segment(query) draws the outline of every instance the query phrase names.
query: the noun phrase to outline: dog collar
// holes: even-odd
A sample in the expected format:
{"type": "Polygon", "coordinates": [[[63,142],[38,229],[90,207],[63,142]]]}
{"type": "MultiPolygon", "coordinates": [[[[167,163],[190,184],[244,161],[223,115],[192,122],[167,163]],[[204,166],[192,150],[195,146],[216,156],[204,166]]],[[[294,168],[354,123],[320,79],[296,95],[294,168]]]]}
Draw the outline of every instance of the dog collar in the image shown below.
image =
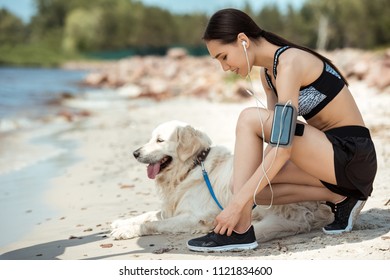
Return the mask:
{"type": "Polygon", "coordinates": [[[194,160],[194,169],[197,165],[201,165],[202,162],[204,162],[208,155],[211,149],[210,147],[206,149],[201,151],[194,160]]]}

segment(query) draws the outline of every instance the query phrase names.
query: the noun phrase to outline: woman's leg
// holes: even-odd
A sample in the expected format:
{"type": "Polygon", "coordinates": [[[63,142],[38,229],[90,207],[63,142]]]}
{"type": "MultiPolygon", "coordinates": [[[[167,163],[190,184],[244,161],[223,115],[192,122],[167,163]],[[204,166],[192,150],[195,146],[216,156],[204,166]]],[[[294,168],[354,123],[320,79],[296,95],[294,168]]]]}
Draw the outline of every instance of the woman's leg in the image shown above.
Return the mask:
{"type": "MultiPolygon", "coordinates": [[[[331,144],[324,133],[313,127],[305,124],[305,130],[303,136],[294,137],[292,151],[290,160],[294,165],[288,163],[273,180],[276,185],[274,189],[274,196],[283,197],[283,199],[279,198],[279,202],[287,203],[296,202],[297,198],[301,197],[307,200],[334,200],[343,197],[329,191],[328,189],[322,186],[319,179],[334,184],[336,183],[333,158],[333,148],[331,144]],[[296,172],[292,172],[294,168],[292,167],[297,167],[296,172]],[[300,186],[295,188],[293,185],[300,186]]],[[[264,109],[254,108],[247,108],[241,113],[237,123],[234,157],[233,192],[237,192],[252,175],[261,163],[263,154],[263,150],[262,129],[260,120],[260,116],[263,122],[265,140],[268,141],[271,130],[273,115],[273,111],[268,111],[264,109]]],[[[251,223],[251,209],[253,204],[250,202],[246,205],[241,218],[235,229],[239,232],[245,231],[251,223]]],[[[268,187],[258,194],[256,199],[263,202],[269,202],[270,197],[266,197],[268,187]]]]}
{"type": "MultiPolygon", "coordinates": [[[[263,142],[262,127],[259,119],[261,116],[263,123],[265,133],[265,123],[272,119],[271,111],[270,113],[263,110],[258,111],[254,117],[254,108],[248,108],[241,113],[237,122],[236,129],[236,138],[234,152],[233,175],[233,193],[238,191],[252,175],[261,163],[263,156],[263,142]]],[[[245,232],[251,224],[252,216],[252,206],[250,202],[242,212],[242,217],[234,229],[238,232],[245,232]]]]}
{"type": "Polygon", "coordinates": [[[298,167],[293,162],[288,161],[271,183],[259,193],[256,195],[256,204],[263,205],[278,205],[308,201],[319,201],[323,200],[337,203],[345,197],[332,192],[328,189],[316,178],[308,174],[298,167]]]}

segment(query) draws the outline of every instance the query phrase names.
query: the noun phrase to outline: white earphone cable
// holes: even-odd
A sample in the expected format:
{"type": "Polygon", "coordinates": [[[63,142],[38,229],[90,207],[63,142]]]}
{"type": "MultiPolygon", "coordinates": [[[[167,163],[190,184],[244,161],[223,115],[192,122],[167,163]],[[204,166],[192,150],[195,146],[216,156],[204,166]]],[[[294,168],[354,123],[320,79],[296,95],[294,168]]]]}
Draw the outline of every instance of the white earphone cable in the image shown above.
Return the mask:
{"type": "Polygon", "coordinates": [[[250,65],[248,56],[246,48],[246,42],[245,45],[243,40],[243,46],[246,59],[247,63],[247,77],[249,80],[251,88],[251,90],[246,89],[247,93],[252,96],[255,100],[259,119],[261,125],[262,133],[262,144],[263,148],[262,157],[262,165],[261,163],[263,174],[264,174],[260,179],[256,187],[255,191],[253,195],[253,201],[256,206],[259,206],[256,202],[256,195],[259,187],[264,177],[265,177],[270,188],[271,194],[271,201],[269,206],[264,209],[269,209],[272,207],[273,203],[274,196],[271,182],[268,176],[267,177],[267,173],[271,168],[276,157],[277,150],[278,148],[278,144],[275,151],[275,156],[268,170],[265,170],[264,164],[265,156],[264,150],[265,142],[264,124],[260,114],[260,110],[259,102],[267,112],[269,114],[268,115],[266,119],[267,121],[270,115],[270,114],[268,109],[255,94],[253,84],[250,75],[250,65]]]}

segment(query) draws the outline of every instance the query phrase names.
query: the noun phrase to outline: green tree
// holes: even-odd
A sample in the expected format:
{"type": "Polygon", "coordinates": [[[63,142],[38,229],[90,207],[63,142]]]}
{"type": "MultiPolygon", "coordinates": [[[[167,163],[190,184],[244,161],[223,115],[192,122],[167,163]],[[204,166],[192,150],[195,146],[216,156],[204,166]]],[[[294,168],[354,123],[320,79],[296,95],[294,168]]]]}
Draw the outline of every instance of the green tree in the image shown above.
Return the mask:
{"type": "Polygon", "coordinates": [[[100,33],[102,26],[102,17],[103,13],[102,9],[96,7],[89,10],[81,8],[75,9],[71,11],[68,15],[66,19],[66,24],[62,44],[64,50],[69,53],[74,53],[80,51],[89,51],[94,49],[102,44],[101,42],[103,39],[100,33]]]}
{"type": "Polygon", "coordinates": [[[196,46],[204,45],[202,38],[205,29],[207,24],[207,16],[203,14],[186,14],[184,15],[176,15],[174,19],[175,19],[175,43],[177,44],[191,46],[193,47],[196,46]]]}
{"type": "Polygon", "coordinates": [[[45,40],[48,44],[49,41],[51,46],[54,42],[53,48],[58,48],[61,43],[63,27],[65,22],[65,19],[69,10],[69,2],[61,0],[35,0],[35,6],[37,11],[36,15],[32,19],[30,25],[31,31],[31,35],[30,39],[34,42],[45,40]]]}
{"type": "Polygon", "coordinates": [[[288,39],[299,44],[314,48],[316,41],[316,30],[317,26],[315,17],[313,11],[305,9],[296,10],[291,6],[289,6],[286,13],[285,17],[284,34],[288,39]]]}
{"type": "Polygon", "coordinates": [[[23,43],[26,39],[27,35],[26,28],[21,20],[9,11],[5,9],[0,9],[0,44],[8,44],[13,45],[19,43],[23,43]]]}
{"type": "Polygon", "coordinates": [[[326,19],[328,36],[327,40],[327,47],[331,49],[348,47],[361,48],[372,48],[378,45],[388,45],[390,41],[390,36],[388,30],[390,30],[390,21],[389,17],[390,11],[390,7],[387,0],[345,0],[341,1],[337,0],[310,0],[305,3],[304,7],[310,7],[315,13],[318,18],[317,24],[319,24],[321,18],[326,19]]]}
{"type": "Polygon", "coordinates": [[[145,7],[140,15],[138,19],[137,26],[137,31],[134,35],[135,42],[137,46],[144,47],[155,47],[168,46],[175,40],[175,36],[176,28],[174,19],[171,13],[165,10],[155,7],[145,7]]]}
{"type": "Polygon", "coordinates": [[[364,1],[365,5],[366,15],[367,15],[366,19],[362,19],[364,22],[365,28],[368,29],[374,38],[374,40],[371,45],[367,46],[371,48],[381,46],[390,46],[390,6],[388,0],[373,0],[371,1],[364,1]]]}
{"type": "Polygon", "coordinates": [[[260,27],[268,31],[282,35],[287,35],[283,33],[285,25],[283,15],[275,4],[271,5],[268,5],[263,8],[258,14],[255,18],[260,27]]]}

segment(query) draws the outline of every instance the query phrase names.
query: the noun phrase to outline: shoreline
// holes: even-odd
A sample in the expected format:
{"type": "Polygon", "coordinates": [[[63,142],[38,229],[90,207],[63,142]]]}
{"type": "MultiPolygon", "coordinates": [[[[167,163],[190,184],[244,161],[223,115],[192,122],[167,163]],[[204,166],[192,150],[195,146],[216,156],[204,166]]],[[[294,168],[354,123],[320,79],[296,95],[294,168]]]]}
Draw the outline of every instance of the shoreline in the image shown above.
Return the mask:
{"type": "Polygon", "coordinates": [[[2,150],[2,163],[0,166],[0,212],[5,214],[0,215],[0,221],[4,228],[1,233],[0,248],[18,240],[27,235],[34,227],[48,220],[57,215],[55,207],[49,206],[43,198],[50,187],[50,177],[56,177],[61,175],[61,169],[77,161],[76,155],[72,152],[75,148],[76,143],[68,141],[58,141],[58,135],[71,128],[67,125],[64,126],[40,129],[30,130],[17,133],[12,133],[3,137],[2,143],[10,147],[12,142],[13,149],[6,151],[2,150]],[[15,157],[15,149],[20,153],[15,157]],[[8,218],[5,213],[13,213],[8,218]]]}
{"type": "Polygon", "coordinates": [[[188,251],[184,243],[195,236],[189,234],[148,236],[127,240],[114,241],[108,234],[112,220],[138,215],[159,208],[159,200],[152,180],[147,179],[145,167],[137,162],[131,155],[132,151],[147,141],[153,128],[161,122],[177,118],[207,132],[214,144],[223,145],[232,150],[234,146],[234,133],[236,120],[242,108],[256,104],[252,100],[235,103],[222,103],[192,98],[175,98],[160,102],[154,101],[145,106],[140,103],[129,102],[115,106],[95,110],[92,115],[58,136],[60,141],[75,141],[76,146],[71,153],[80,160],[62,169],[61,175],[52,177],[43,197],[50,207],[54,208],[57,214],[37,225],[25,236],[17,241],[0,248],[0,259],[83,260],[105,259],[122,260],[208,260],[255,259],[278,260],[298,259],[302,260],[345,259],[353,260],[360,259],[390,259],[390,212],[388,183],[390,178],[390,151],[386,146],[390,137],[390,117],[387,109],[390,104],[390,96],[369,89],[363,82],[353,82],[351,87],[366,122],[371,131],[377,150],[379,167],[373,193],[367,202],[352,232],[338,237],[325,235],[320,231],[316,231],[271,241],[260,245],[259,249],[249,252],[200,254],[188,251]]]}

